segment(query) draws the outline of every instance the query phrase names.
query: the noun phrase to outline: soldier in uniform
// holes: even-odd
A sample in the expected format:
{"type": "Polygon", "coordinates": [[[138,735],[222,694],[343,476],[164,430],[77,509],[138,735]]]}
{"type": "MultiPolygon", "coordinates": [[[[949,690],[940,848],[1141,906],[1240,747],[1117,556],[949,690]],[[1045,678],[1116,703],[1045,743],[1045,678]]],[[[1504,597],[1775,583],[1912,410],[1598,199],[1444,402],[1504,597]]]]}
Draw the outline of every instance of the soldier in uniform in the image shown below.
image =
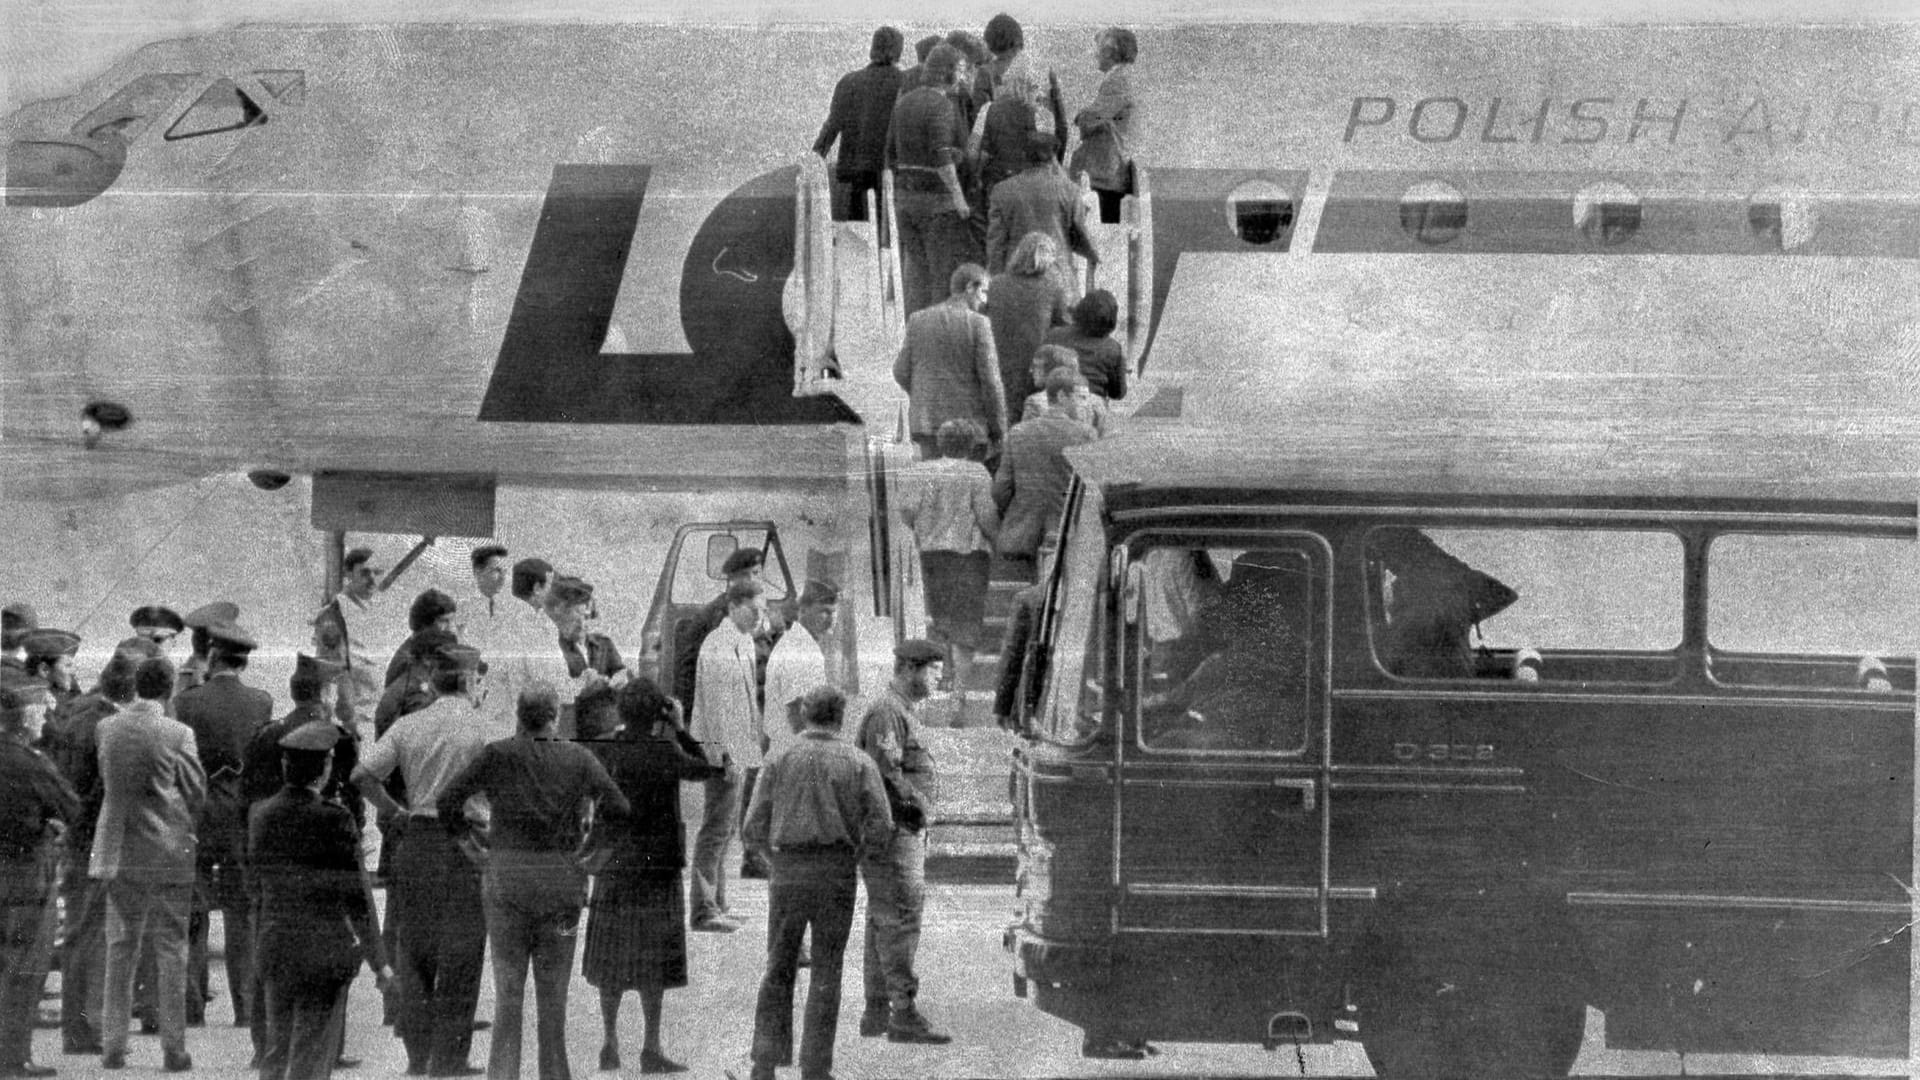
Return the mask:
{"type": "Polygon", "coordinates": [[[358,827],[345,808],[321,796],[329,779],[336,745],[347,736],[329,719],[309,720],[280,738],[284,787],[251,809],[248,832],[249,882],[260,912],[258,960],[266,1010],[257,1025],[269,1033],[258,1067],[263,1080],[327,1080],[336,1064],[338,1049],[334,1032],[336,1008],[364,958],[369,958],[382,991],[391,977],[370,896],[359,863],[358,827]]]}
{"type": "Polygon", "coordinates": [[[189,926],[189,981],[187,1011],[189,1025],[204,1022],[205,1003],[211,1000],[207,943],[211,911],[217,908],[223,917],[228,988],[236,1026],[248,1026],[252,943],[249,899],[243,876],[248,804],[241,776],[253,737],[272,721],[272,696],[240,681],[256,642],[245,630],[225,622],[209,627],[205,682],[175,696],[175,717],[193,730],[210,791],[199,822],[198,875],[193,914],[189,926]]]}
{"type": "Polygon", "coordinates": [[[41,628],[27,632],[21,639],[25,672],[30,681],[37,681],[46,686],[52,695],[56,708],[62,707],[80,695],[73,669],[73,660],[81,641],[79,635],[64,630],[41,628]]]}
{"type": "Polygon", "coordinates": [[[240,614],[238,606],[228,601],[215,601],[195,609],[181,619],[189,633],[191,656],[180,668],[178,693],[183,693],[205,681],[212,644],[211,628],[220,624],[237,624],[240,614]]]}
{"type": "Polygon", "coordinates": [[[914,968],[924,906],[926,842],[924,831],[933,811],[933,761],[919,740],[914,714],[940,676],[945,649],[925,639],[911,639],[896,645],[894,674],[887,691],[871,704],[856,735],[856,745],[873,759],[884,782],[892,810],[894,830],[890,841],[877,847],[883,854],[864,857],[861,866],[868,896],[864,972],[866,1007],[859,1026],[862,1036],[886,1035],[890,1042],[944,1044],[952,1037],[934,1028],[916,1006],[918,980],[914,968]]]}
{"type": "Polygon", "coordinates": [[[52,763],[33,746],[40,738],[52,698],[46,687],[22,683],[0,689],[0,973],[0,1077],[41,1077],[54,1075],[55,1069],[31,1061],[31,1037],[54,934],[56,886],[65,829],[75,823],[81,810],[77,795],[52,763]]]}
{"type": "MultiPolygon", "coordinates": [[[[249,809],[270,798],[280,789],[280,740],[304,724],[319,720],[335,726],[343,734],[333,748],[333,767],[320,792],[322,798],[346,809],[355,823],[356,835],[363,826],[364,804],[346,779],[358,762],[358,739],[338,717],[337,696],[345,666],[299,654],[288,687],[295,706],[287,715],[259,730],[249,744],[241,779],[249,809]]],[[[339,989],[333,1025],[333,1035],[337,1058],[344,1044],[347,987],[339,989]]],[[[255,971],[248,1014],[253,1017],[265,1015],[264,984],[255,971]]],[[[264,1058],[268,1033],[266,1025],[254,1024],[252,1034],[257,1061],[264,1058]]],[[[255,923],[261,918],[256,894],[255,923]]],[[[338,1064],[358,1063],[341,1057],[338,1064]]]]}

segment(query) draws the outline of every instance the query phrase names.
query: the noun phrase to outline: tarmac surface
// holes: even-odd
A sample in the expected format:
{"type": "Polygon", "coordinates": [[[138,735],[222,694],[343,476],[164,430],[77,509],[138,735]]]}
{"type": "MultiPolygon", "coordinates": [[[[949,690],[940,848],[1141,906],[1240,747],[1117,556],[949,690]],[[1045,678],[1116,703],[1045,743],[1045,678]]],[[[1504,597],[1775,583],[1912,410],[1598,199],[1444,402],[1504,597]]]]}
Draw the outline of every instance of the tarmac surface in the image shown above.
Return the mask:
{"type": "MultiPolygon", "coordinates": [[[[920,964],[922,1009],[955,1040],[944,1048],[898,1045],[857,1035],[860,1000],[859,928],[865,913],[858,911],[847,965],[834,1073],[845,1080],[888,1078],[1078,1078],[1371,1076],[1361,1047],[1349,1043],[1265,1052],[1254,1046],[1167,1044],[1144,1062],[1093,1061],[1079,1057],[1079,1031],[1015,997],[1000,936],[1012,909],[1010,887],[930,882],[920,964]]],[[[670,1056],[691,1066],[689,1080],[747,1077],[753,1003],[763,969],[767,891],[764,881],[734,881],[728,887],[743,928],[734,934],[689,934],[689,987],[666,994],[664,1045],[670,1056]]],[[[1907,1062],[1856,1059],[1752,1058],[1611,1051],[1600,1045],[1602,1016],[1590,1011],[1587,1038],[1574,1073],[1587,1076],[1908,1075],[1907,1062]]],[[[188,1042],[199,1078],[253,1078],[247,1032],[232,1027],[222,966],[216,954],[208,1027],[189,1029],[188,1042]]],[[[365,972],[352,989],[347,1054],[363,1060],[353,1071],[335,1073],[346,1080],[400,1077],[406,1062],[400,1042],[380,1022],[380,999],[365,972]]],[[[579,1077],[598,1076],[595,1069],[602,1030],[596,991],[578,975],[578,961],[569,994],[568,1045],[574,1072],[579,1077]]],[[[62,1057],[58,1030],[42,1029],[34,1033],[35,1061],[58,1067],[63,1077],[102,1076],[98,1057],[62,1057]]],[[[630,994],[623,1003],[620,1027],[625,1067],[620,1075],[639,1075],[641,1024],[638,1001],[630,994]]],[[[126,1077],[161,1073],[158,1039],[134,1037],[126,1077]]],[[[530,986],[523,1050],[523,1076],[536,1076],[530,986]]],[[[478,1018],[492,1019],[493,997],[490,979],[484,980],[478,1018]]],[[[471,1063],[484,1067],[490,1035],[475,1035],[471,1063]]],[[[216,918],[213,936],[217,952],[221,929],[216,918]]],[[[798,1069],[783,1069],[782,1078],[798,1077],[798,1069]]]]}

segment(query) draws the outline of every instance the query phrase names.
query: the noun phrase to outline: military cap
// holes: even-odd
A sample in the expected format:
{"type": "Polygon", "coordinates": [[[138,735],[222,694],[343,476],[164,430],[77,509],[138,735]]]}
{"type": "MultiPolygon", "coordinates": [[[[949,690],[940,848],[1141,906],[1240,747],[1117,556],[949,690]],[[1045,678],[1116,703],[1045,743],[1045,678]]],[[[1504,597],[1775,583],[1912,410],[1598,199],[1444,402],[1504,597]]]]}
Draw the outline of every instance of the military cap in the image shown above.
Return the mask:
{"type": "Polygon", "coordinates": [[[258,647],[257,641],[243,629],[231,623],[223,622],[209,627],[207,631],[212,644],[227,653],[249,653],[258,647]]]}
{"type": "Polygon", "coordinates": [[[477,649],[466,645],[454,644],[441,648],[436,655],[436,668],[441,671],[471,671],[483,674],[488,670],[477,649]]]}
{"type": "Polygon", "coordinates": [[[417,662],[424,661],[437,662],[438,654],[447,648],[458,644],[458,638],[452,631],[432,628],[417,631],[410,639],[407,646],[410,659],[417,662]]]}
{"type": "Polygon", "coordinates": [[[764,564],[764,555],[761,549],[753,547],[744,547],[737,549],[727,557],[722,566],[723,575],[732,575],[764,564]]]}
{"type": "Polygon", "coordinates": [[[0,629],[7,632],[20,631],[28,631],[39,628],[36,610],[27,602],[15,602],[6,605],[0,612],[0,629]]]}
{"type": "Polygon", "coordinates": [[[52,694],[50,688],[41,680],[32,680],[0,684],[0,713],[16,714],[21,710],[36,703],[52,703],[52,694]]]}
{"type": "Polygon", "coordinates": [[[441,617],[454,614],[457,610],[457,603],[450,595],[436,588],[428,588],[418,595],[410,605],[408,619],[410,629],[416,632],[430,625],[441,617]]]}
{"type": "Polygon", "coordinates": [[[128,623],[137,630],[143,627],[163,627],[177,633],[184,631],[187,625],[178,614],[171,609],[162,605],[146,605],[133,610],[128,623]]]}
{"type": "Polygon", "coordinates": [[[73,656],[77,651],[81,641],[80,636],[69,631],[47,628],[41,628],[29,632],[22,637],[21,644],[28,659],[50,659],[62,656],[73,656]]]}
{"type": "Polygon", "coordinates": [[[896,660],[920,664],[946,660],[946,650],[929,640],[916,638],[903,641],[895,646],[894,653],[896,660]]]}
{"type": "Polygon", "coordinates": [[[116,653],[126,654],[137,660],[164,655],[164,651],[160,645],[148,638],[135,635],[122,640],[116,646],[116,653]]]}
{"type": "Polygon", "coordinates": [[[554,579],[550,587],[549,598],[553,603],[571,605],[591,603],[594,593],[593,586],[580,578],[568,576],[561,576],[554,579]]]}
{"type": "Polygon", "coordinates": [[[303,653],[297,655],[295,672],[292,678],[320,682],[325,682],[338,676],[345,671],[344,665],[332,661],[322,660],[303,653]]]}
{"type": "Polygon", "coordinates": [[[197,608],[187,614],[183,620],[186,627],[198,629],[209,628],[217,624],[237,622],[240,612],[237,605],[228,601],[214,601],[197,608]]]}
{"type": "Polygon", "coordinates": [[[328,720],[313,720],[299,725],[278,740],[278,744],[283,750],[322,753],[333,750],[342,734],[341,730],[328,720]]]}

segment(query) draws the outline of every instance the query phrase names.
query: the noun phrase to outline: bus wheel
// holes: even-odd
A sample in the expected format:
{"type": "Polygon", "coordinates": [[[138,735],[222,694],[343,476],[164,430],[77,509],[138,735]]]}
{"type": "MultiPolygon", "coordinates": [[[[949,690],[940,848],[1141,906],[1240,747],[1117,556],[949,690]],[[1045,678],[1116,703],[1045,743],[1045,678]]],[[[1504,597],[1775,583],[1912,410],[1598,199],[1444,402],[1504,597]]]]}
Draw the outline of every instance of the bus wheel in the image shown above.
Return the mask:
{"type": "Polygon", "coordinates": [[[1387,1080],[1421,1080],[1561,1077],[1568,1074],[1582,1043],[1585,1019],[1585,1005],[1555,980],[1524,977],[1465,965],[1420,965],[1384,970],[1366,991],[1361,1003],[1361,1032],[1364,1049],[1375,1072],[1387,1080]]]}

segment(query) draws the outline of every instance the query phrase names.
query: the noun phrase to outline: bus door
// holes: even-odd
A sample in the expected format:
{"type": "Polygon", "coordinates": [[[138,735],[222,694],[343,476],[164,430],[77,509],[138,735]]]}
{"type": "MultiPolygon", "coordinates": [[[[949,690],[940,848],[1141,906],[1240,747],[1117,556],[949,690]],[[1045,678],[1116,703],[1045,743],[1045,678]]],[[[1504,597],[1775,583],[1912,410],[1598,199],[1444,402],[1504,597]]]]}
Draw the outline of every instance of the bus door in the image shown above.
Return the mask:
{"type": "Polygon", "coordinates": [[[1122,681],[1125,686],[1117,795],[1117,929],[1130,932],[1326,936],[1329,887],[1327,766],[1330,547],[1315,533],[1244,533],[1137,535],[1126,547],[1122,681]]]}

